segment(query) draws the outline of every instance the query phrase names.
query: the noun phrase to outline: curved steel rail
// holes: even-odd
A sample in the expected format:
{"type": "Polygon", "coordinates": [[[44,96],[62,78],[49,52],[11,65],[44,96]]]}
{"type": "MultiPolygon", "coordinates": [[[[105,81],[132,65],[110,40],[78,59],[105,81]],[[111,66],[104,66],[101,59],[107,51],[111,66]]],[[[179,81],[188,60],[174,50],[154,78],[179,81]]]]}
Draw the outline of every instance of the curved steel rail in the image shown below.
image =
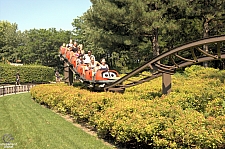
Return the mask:
{"type": "Polygon", "coordinates": [[[163,73],[170,74],[174,74],[177,68],[185,67],[191,65],[202,62],[225,59],[225,35],[221,35],[223,36],[218,36],[202,39],[186,44],[182,45],[164,53],[154,58],[148,62],[141,66],[137,68],[112,84],[108,85],[104,88],[106,92],[107,91],[111,91],[121,89],[123,89],[143,83],[163,75],[163,73]],[[145,77],[139,80],[128,80],[132,77],[136,75],[141,75],[145,77]],[[147,69],[150,69],[150,71],[154,72],[150,75],[144,75],[140,73],[143,71],[147,69]],[[209,52],[205,52],[202,47],[208,44],[209,52]],[[167,64],[163,64],[159,62],[163,60],[164,59],[170,60],[167,64]],[[124,82],[125,81],[128,83],[124,84],[124,82]]]}

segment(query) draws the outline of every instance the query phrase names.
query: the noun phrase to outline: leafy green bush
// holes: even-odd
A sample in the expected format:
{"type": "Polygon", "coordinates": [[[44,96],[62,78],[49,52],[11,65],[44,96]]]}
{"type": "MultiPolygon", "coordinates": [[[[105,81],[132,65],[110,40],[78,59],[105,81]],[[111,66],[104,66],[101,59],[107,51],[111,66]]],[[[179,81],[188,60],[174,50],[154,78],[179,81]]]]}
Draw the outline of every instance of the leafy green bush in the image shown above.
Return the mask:
{"type": "Polygon", "coordinates": [[[161,77],[149,82],[127,89],[124,94],[110,93],[106,92],[98,93],[89,91],[60,84],[48,85],[38,85],[31,89],[31,93],[37,102],[44,104],[55,110],[72,116],[76,119],[85,121],[97,129],[98,135],[103,138],[111,136],[117,143],[124,144],[129,148],[135,147],[146,148],[225,148],[225,83],[220,81],[221,73],[225,72],[209,68],[201,68],[195,69],[195,66],[189,68],[182,74],[177,74],[172,77],[173,85],[172,92],[166,96],[161,94],[161,77]],[[216,77],[211,78],[212,74],[216,77]],[[188,69],[194,70],[189,71],[188,69]]]}
{"type": "Polygon", "coordinates": [[[223,71],[218,70],[220,69],[209,68],[205,68],[198,65],[193,65],[190,67],[185,68],[184,74],[189,77],[193,77],[198,76],[202,78],[211,78],[215,79],[215,78],[219,79],[222,83],[224,83],[225,77],[225,73],[224,69],[223,71]]]}
{"type": "Polygon", "coordinates": [[[17,66],[13,66],[6,64],[0,64],[0,84],[4,84],[5,83],[10,84],[15,83],[16,79],[16,73],[19,72],[20,76],[20,82],[23,83],[29,83],[33,82],[38,83],[42,83],[52,81],[54,76],[54,69],[49,67],[42,66],[36,65],[29,65],[17,66]]]}

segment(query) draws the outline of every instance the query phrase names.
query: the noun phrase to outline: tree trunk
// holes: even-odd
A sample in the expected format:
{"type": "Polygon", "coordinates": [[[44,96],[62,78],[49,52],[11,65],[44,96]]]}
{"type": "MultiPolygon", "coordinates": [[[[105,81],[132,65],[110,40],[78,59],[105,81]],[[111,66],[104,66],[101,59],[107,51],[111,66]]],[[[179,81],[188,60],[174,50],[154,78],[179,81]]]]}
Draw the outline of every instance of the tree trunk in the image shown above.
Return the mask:
{"type": "MultiPolygon", "coordinates": [[[[159,50],[158,36],[158,28],[154,29],[153,32],[152,44],[153,48],[153,57],[155,57],[159,55],[160,53],[159,54],[160,48],[159,50]]],[[[160,63],[160,62],[161,61],[157,62],[160,63]]]]}
{"type": "MultiPolygon", "coordinates": [[[[209,23],[208,25],[209,21],[210,20],[206,19],[205,20],[203,24],[203,38],[205,38],[209,37],[209,23]]],[[[203,50],[207,52],[208,54],[208,45],[204,44],[206,45],[203,45],[203,50]]],[[[203,62],[203,66],[206,67],[208,67],[208,62],[203,62]]]]}

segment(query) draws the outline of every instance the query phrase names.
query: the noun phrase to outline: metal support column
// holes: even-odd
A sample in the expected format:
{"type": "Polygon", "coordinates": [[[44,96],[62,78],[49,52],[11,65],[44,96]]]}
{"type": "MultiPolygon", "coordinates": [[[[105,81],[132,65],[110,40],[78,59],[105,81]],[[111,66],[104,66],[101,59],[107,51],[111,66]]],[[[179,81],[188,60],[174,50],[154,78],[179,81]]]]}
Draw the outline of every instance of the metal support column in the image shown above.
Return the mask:
{"type": "Polygon", "coordinates": [[[69,67],[65,61],[64,63],[64,79],[65,83],[67,83],[68,85],[69,81],[69,67]]]}
{"type": "Polygon", "coordinates": [[[64,64],[64,73],[65,83],[69,84],[67,85],[72,85],[73,83],[73,73],[70,69],[67,63],[65,61],[64,64]]]}
{"type": "Polygon", "coordinates": [[[69,85],[73,85],[73,73],[71,69],[69,69],[69,85]]]}
{"type": "Polygon", "coordinates": [[[165,94],[169,94],[171,91],[171,86],[172,88],[171,81],[171,75],[167,73],[163,73],[162,76],[162,93],[165,94]]]}

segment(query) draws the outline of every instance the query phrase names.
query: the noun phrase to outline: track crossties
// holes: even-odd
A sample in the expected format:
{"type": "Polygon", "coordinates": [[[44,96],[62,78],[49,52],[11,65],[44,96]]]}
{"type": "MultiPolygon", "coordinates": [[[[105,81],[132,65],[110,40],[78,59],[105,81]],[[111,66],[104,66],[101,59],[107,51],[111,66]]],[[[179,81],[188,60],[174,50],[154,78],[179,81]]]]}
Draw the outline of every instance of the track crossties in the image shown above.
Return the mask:
{"type": "Polygon", "coordinates": [[[162,89],[163,94],[168,94],[171,90],[171,79],[170,75],[174,74],[175,73],[177,68],[181,68],[184,67],[203,62],[217,60],[225,59],[225,35],[221,35],[223,36],[218,36],[202,39],[185,44],[170,50],[166,52],[159,55],[143,65],[137,68],[120,79],[111,84],[107,85],[104,89],[106,91],[114,91],[116,92],[117,90],[124,89],[130,87],[149,81],[158,77],[163,76],[162,89]],[[137,80],[133,80],[130,78],[137,75],[142,75],[143,77],[141,79],[137,80]],[[152,71],[151,75],[144,75],[141,73],[145,70],[149,70],[151,73],[152,71]],[[167,62],[166,65],[160,62],[164,60],[168,61],[167,62]],[[208,51],[207,51],[203,49],[207,46],[208,51]]]}

